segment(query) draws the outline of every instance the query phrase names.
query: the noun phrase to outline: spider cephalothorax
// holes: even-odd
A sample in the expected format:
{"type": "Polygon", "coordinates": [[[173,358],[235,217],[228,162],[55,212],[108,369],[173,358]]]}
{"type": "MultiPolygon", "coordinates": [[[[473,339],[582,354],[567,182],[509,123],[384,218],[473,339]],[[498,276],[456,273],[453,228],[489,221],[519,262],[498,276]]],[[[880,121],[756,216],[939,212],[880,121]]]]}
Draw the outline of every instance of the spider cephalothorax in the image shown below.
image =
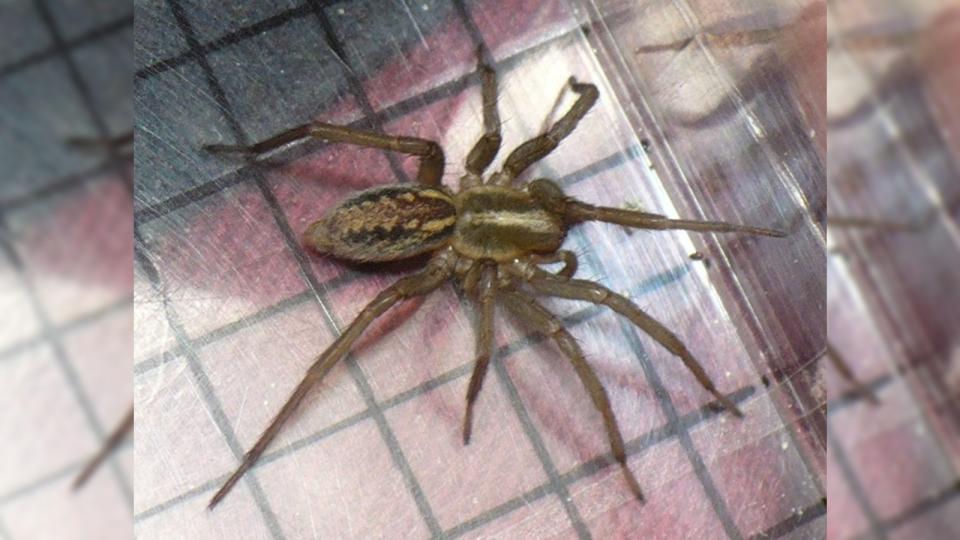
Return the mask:
{"type": "Polygon", "coordinates": [[[481,388],[492,354],[494,303],[500,303],[533,330],[552,338],[573,366],[603,418],[614,455],[632,492],[642,501],[640,486],[626,465],[624,444],[606,392],[574,339],[530,293],[604,304],[628,319],[683,361],[703,387],[734,415],[743,416],[736,406],[715,388],[708,376],[677,336],[626,298],[596,283],[572,278],[577,264],[574,253],[560,249],[569,228],[581,222],[594,220],[647,229],[681,229],[705,232],[733,232],[769,236],[783,236],[779,231],[719,222],[671,219],[655,214],[591,205],[566,196],[560,187],[548,179],[537,179],[520,188],[514,186],[516,178],[527,168],[550,153],[571,132],[599,97],[595,86],[570,80],[570,87],[579,97],[567,113],[542,133],[511,151],[501,170],[484,178],[484,172],[499,151],[501,141],[494,70],[480,61],[485,132],[468,155],[459,191],[453,192],[440,185],[445,154],[437,143],[417,138],[392,136],[322,123],[304,125],[252,146],[208,145],[208,151],[257,155],[290,142],[309,137],[401,152],[420,157],[417,185],[391,185],[360,192],[333,208],[305,231],[304,242],[319,252],[356,262],[393,261],[431,253],[424,269],[399,280],[373,299],[308,370],[300,384],[234,473],[210,502],[212,508],[254,463],[313,386],[347,353],[356,339],[377,318],[401,300],[431,292],[452,279],[479,305],[475,366],[468,385],[463,430],[463,443],[469,443],[474,403],[481,388]],[[564,263],[556,274],[540,268],[540,264],[564,263]]]}

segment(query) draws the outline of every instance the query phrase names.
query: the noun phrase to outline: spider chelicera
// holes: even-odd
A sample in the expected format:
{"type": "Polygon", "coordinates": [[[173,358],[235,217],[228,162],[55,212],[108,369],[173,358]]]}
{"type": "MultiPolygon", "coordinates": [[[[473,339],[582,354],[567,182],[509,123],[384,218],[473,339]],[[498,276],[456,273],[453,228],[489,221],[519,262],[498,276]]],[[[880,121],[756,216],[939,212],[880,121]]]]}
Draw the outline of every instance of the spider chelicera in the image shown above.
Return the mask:
{"type": "Polygon", "coordinates": [[[441,186],[445,157],[439,143],[418,138],[394,136],[323,123],[300,126],[253,145],[206,145],[206,151],[254,157],[300,139],[313,138],[405,153],[420,158],[416,184],[394,184],[362,191],[341,203],[305,230],[304,242],[318,252],[348,261],[365,263],[401,260],[430,253],[423,269],[401,279],[378,294],[311,365],[293,393],[233,473],[208,504],[212,509],[256,462],[311,389],[341,360],[368,326],[401,300],[430,293],[451,279],[457,282],[467,296],[479,304],[476,338],[476,362],[468,385],[462,434],[464,445],[470,441],[473,409],[491,360],[495,303],[499,303],[531,329],[553,339],[572,366],[602,416],[612,450],[632,493],[642,501],[641,487],[626,464],[624,442],[605,390],[577,343],[559,320],[529,293],[589,302],[606,306],[625,317],[682,360],[700,384],[734,415],[742,417],[742,412],[716,388],[702,367],[677,336],[626,298],[597,283],[572,278],[578,265],[574,252],[560,249],[570,227],[586,221],[601,221],[642,229],[680,229],[701,232],[734,232],[775,237],[785,236],[780,231],[721,222],[672,219],[658,214],[596,206],[566,196],[557,184],[547,179],[535,179],[522,188],[514,187],[519,175],[553,151],[594,105],[599,96],[596,86],[570,79],[569,86],[578,98],[568,111],[539,135],[521,144],[508,155],[500,172],[483,176],[501,145],[496,74],[479,54],[478,71],[481,77],[484,133],[468,154],[458,192],[441,186]],[[542,269],[543,264],[563,263],[556,273],[542,269]]]}

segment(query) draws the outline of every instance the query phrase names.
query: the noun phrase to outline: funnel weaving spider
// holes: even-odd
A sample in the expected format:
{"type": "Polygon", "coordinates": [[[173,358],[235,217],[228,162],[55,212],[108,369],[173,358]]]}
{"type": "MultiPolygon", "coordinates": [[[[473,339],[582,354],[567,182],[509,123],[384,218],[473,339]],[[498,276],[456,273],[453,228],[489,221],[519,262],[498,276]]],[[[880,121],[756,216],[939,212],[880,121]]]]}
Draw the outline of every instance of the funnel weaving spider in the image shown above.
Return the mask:
{"type": "Polygon", "coordinates": [[[208,151],[254,157],[291,142],[310,137],[410,154],[419,158],[418,185],[390,185],[362,191],[336,206],[306,230],[303,241],[320,253],[355,262],[393,261],[430,253],[430,258],[422,270],[399,280],[375,297],[309,368],[299,385],[233,474],[208,504],[212,509],[257,460],[308,393],[347,353],[366,328],[399,301],[430,293],[449,280],[457,282],[468,296],[479,303],[475,366],[467,390],[462,442],[469,444],[474,404],[489,366],[493,338],[494,306],[497,302],[536,331],[552,338],[570,362],[603,418],[613,453],[633,494],[642,501],[640,486],[626,465],[624,443],[606,392],[577,343],[556,317],[528,293],[585,301],[607,306],[626,318],[683,361],[701,385],[735,416],[743,416],[736,406],[716,389],[704,370],[678,337],[629,300],[599,284],[572,278],[578,264],[574,253],[560,249],[569,228],[585,221],[602,221],[642,229],[680,229],[702,232],[732,232],[777,237],[785,235],[779,231],[721,222],[672,219],[656,214],[591,205],[566,196],[558,185],[547,179],[532,180],[523,188],[514,187],[518,175],[553,151],[573,130],[598,99],[597,87],[571,79],[569,85],[578,97],[567,113],[540,134],[510,152],[500,171],[484,177],[501,144],[496,74],[481,58],[477,67],[482,81],[484,134],[468,154],[459,192],[440,185],[445,161],[442,148],[434,141],[363,131],[319,122],[298,127],[251,146],[206,145],[208,151]],[[539,265],[563,262],[562,269],[552,274],[539,265]]]}

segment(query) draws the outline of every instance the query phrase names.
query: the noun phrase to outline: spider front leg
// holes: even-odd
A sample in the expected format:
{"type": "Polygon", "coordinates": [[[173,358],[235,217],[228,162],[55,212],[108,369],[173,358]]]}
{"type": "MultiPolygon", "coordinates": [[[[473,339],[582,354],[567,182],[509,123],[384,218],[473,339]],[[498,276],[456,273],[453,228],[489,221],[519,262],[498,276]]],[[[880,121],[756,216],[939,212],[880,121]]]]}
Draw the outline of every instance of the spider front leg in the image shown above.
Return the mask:
{"type": "Polygon", "coordinates": [[[308,393],[347,353],[353,344],[370,324],[401,300],[429,293],[441,285],[451,274],[448,256],[440,255],[432,260],[428,266],[422,271],[399,280],[383,291],[364,308],[329,348],[325,350],[308,369],[305,375],[287,401],[251,449],[244,456],[241,464],[212,498],[208,506],[211,509],[221,501],[248,469],[253,466],[279,432],[284,423],[290,418],[308,393]]]}
{"type": "Polygon", "coordinates": [[[579,122],[595,104],[599,95],[598,90],[594,84],[576,82],[575,78],[571,77],[569,83],[572,90],[580,96],[564,116],[550,127],[548,131],[526,142],[514,149],[504,162],[503,170],[492,178],[491,183],[502,185],[509,185],[518,176],[531,165],[549,155],[575,128],[579,122]]]}
{"type": "Polygon", "coordinates": [[[463,188],[480,183],[483,173],[495,157],[499,150],[502,141],[500,120],[497,101],[497,82],[495,70],[483,60],[482,48],[478,48],[478,71],[482,78],[482,105],[483,109],[484,133],[468,154],[466,161],[467,176],[463,188]]]}
{"type": "Polygon", "coordinates": [[[203,149],[211,153],[230,154],[237,154],[247,157],[256,157],[292,142],[310,138],[316,138],[328,141],[398,152],[419,157],[420,162],[417,177],[419,183],[429,186],[440,186],[445,163],[444,152],[439,144],[430,140],[412,137],[390,135],[320,122],[295,127],[265,140],[248,146],[216,144],[204,145],[203,149]]]}
{"type": "Polygon", "coordinates": [[[628,319],[670,352],[679,357],[703,387],[716,398],[721,405],[737,417],[744,416],[737,406],[725,396],[719,392],[703,368],[679,338],[659,322],[650,316],[628,299],[594,282],[557,276],[525,263],[513,263],[506,270],[526,281],[535,291],[546,295],[575,300],[585,301],[606,306],[628,319]]]}
{"type": "Polygon", "coordinates": [[[550,210],[562,214],[570,223],[578,223],[588,221],[601,221],[636,228],[658,230],[685,230],[699,232],[718,232],[725,233],[732,232],[771,237],[784,237],[787,233],[777,230],[717,221],[705,221],[667,218],[661,215],[609,207],[595,206],[566,196],[558,185],[546,179],[538,179],[531,182],[527,188],[528,192],[550,210]]]}
{"type": "Polygon", "coordinates": [[[480,310],[477,328],[476,343],[476,358],[474,368],[468,386],[463,427],[463,445],[469,444],[472,428],[473,408],[480,391],[490,363],[492,351],[493,337],[496,268],[491,265],[483,265],[477,293],[479,298],[480,310]]]}
{"type": "Polygon", "coordinates": [[[533,299],[517,292],[503,292],[503,303],[517,318],[533,327],[537,331],[553,339],[562,352],[571,362],[579,378],[589,394],[596,408],[602,415],[614,457],[619,464],[630,490],[639,501],[643,502],[644,498],[638,482],[627,464],[624,441],[612,409],[609,398],[597,375],[586,360],[581,349],[572,336],[563,328],[559,319],[533,299]]]}

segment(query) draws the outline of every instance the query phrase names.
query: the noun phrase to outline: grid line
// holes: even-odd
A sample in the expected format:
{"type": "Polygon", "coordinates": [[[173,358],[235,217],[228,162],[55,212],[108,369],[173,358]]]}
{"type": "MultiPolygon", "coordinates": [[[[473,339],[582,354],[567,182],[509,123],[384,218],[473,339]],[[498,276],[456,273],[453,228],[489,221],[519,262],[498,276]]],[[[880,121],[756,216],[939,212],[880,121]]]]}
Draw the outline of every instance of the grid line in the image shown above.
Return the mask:
{"type": "Polygon", "coordinates": [[[828,446],[832,446],[835,461],[846,482],[847,487],[854,500],[860,508],[868,524],[869,529],[876,539],[883,540],[888,537],[872,504],[841,443],[828,423],[827,428],[828,446]]]}
{"type": "MultiPolygon", "coordinates": [[[[728,535],[735,539],[742,536],[731,516],[708,471],[702,462],[702,458],[692,444],[684,448],[693,464],[712,504],[728,535]]],[[[795,448],[799,449],[797,454],[806,474],[816,488],[819,493],[823,494],[825,490],[818,477],[814,472],[815,470],[811,463],[807,452],[802,450],[808,445],[800,444],[800,437],[791,427],[799,423],[803,418],[797,419],[787,417],[788,413],[782,410],[781,402],[774,400],[773,405],[782,426],[795,448]]],[[[750,308],[751,315],[743,319],[754,336],[767,336],[767,332],[763,330],[752,308],[750,308]]],[[[731,282],[728,278],[727,283],[740,293],[741,300],[747,298],[743,287],[736,278],[731,282]]],[[[798,212],[796,217],[790,220],[790,227],[786,230],[793,230],[799,221],[804,221],[805,215],[808,219],[807,212],[798,212]]],[[[692,12],[687,1],[675,2],[676,7],[689,16],[692,12]]],[[[763,153],[768,163],[776,165],[777,161],[776,156],[771,155],[769,148],[763,147],[763,153]]],[[[636,332],[628,323],[622,321],[621,325],[625,333],[635,336],[636,332]]],[[[587,3],[589,10],[601,19],[605,19],[592,3],[587,3]]],[[[667,398],[669,408],[673,408],[672,398],[667,394],[661,395],[658,392],[658,396],[667,398]]],[[[804,191],[785,179],[781,184],[796,188],[797,192],[804,191]]],[[[650,363],[649,358],[642,354],[637,354],[643,364],[650,363]]],[[[631,342],[638,347],[642,347],[640,340],[635,337],[631,342]]],[[[655,114],[646,106],[644,116],[651,116],[655,114]]],[[[739,94],[735,84],[732,90],[736,98],[739,94]]],[[[648,125],[658,126],[658,122],[652,120],[648,125]]],[[[759,371],[754,363],[749,363],[755,371],[759,371]]],[[[655,370],[652,366],[648,372],[656,374],[655,370]]],[[[820,169],[820,162],[818,161],[814,164],[820,169]]],[[[681,441],[686,442],[687,437],[681,437],[681,441]]],[[[754,115],[750,115],[751,119],[755,121],[754,115]]],[[[765,338],[760,341],[770,341],[765,338]]],[[[823,208],[825,212],[825,198],[823,208]]],[[[665,407],[664,412],[668,414],[665,407]]],[[[814,225],[813,229],[818,230],[814,225]]]]}
{"type": "Polygon", "coordinates": [[[214,40],[149,65],[136,71],[134,75],[135,82],[145,81],[155,76],[193,61],[197,54],[205,55],[219,51],[229,46],[237,44],[303,17],[310,13],[310,5],[302,4],[293,8],[288,9],[272,16],[229,33],[214,40]]]}
{"type": "MultiPolygon", "coordinates": [[[[739,279],[727,277],[723,282],[735,295],[736,312],[746,316],[740,318],[746,328],[748,334],[758,341],[762,353],[774,349],[772,345],[775,341],[761,323],[744,286],[739,279]]],[[[810,445],[803,443],[804,438],[793,429],[784,429],[794,447],[800,449],[798,455],[802,463],[808,479],[812,482],[819,493],[823,494],[825,490],[815,467],[811,464],[810,445]]],[[[670,140],[672,137],[665,133],[650,105],[644,102],[639,115],[650,121],[641,121],[645,129],[652,129],[657,132],[650,135],[657,139],[670,140]]],[[[735,81],[726,80],[726,75],[708,50],[704,49],[703,44],[698,43],[702,53],[708,57],[709,63],[725,81],[731,85],[731,98],[743,107],[744,100],[735,81]]],[[[785,230],[791,233],[797,230],[797,226],[806,223],[815,235],[819,229],[815,220],[811,217],[809,212],[797,211],[788,221],[785,230]]],[[[673,5],[681,14],[686,26],[691,28],[696,25],[692,21],[698,18],[693,14],[698,10],[686,0],[673,0],[673,5]]],[[[776,174],[780,186],[786,188],[789,193],[795,194],[804,192],[792,173],[786,179],[776,174]]],[[[800,421],[789,417],[789,411],[785,411],[781,400],[774,400],[774,409],[782,425],[787,426],[800,421]]],[[[781,160],[765,145],[759,145],[765,162],[776,170],[780,170],[778,164],[781,160]]],[[[672,150],[667,150],[671,156],[665,163],[679,178],[685,178],[686,174],[680,172],[680,167],[672,150]]],[[[585,2],[591,19],[600,18],[605,25],[609,21],[592,2],[585,2]]],[[[744,108],[751,124],[762,125],[750,107],[744,108]]],[[[812,164],[819,173],[818,178],[825,178],[822,163],[816,158],[812,164]]],[[[792,397],[792,401],[799,403],[795,390],[791,384],[789,393],[783,392],[783,397],[792,397]]],[[[758,145],[760,141],[755,132],[749,131],[753,142],[758,145]]],[[[720,516],[726,526],[733,523],[726,520],[726,516],[720,516]]],[[[822,201],[822,211],[826,212],[826,197],[822,201]]],[[[760,371],[754,363],[749,363],[756,371],[760,371]]],[[[718,242],[714,239],[704,240],[709,243],[718,242]]],[[[821,328],[825,336],[825,321],[821,328]]],[[[825,445],[811,450],[823,450],[825,445]]],[[[698,203],[693,207],[701,207],[698,203]]],[[[638,88],[638,93],[644,93],[638,88]]],[[[768,369],[772,366],[766,365],[768,369]]]]}
{"type": "MultiPolygon", "coordinates": [[[[65,477],[72,476],[77,472],[81,470],[83,466],[87,465],[89,460],[85,458],[64,466],[52,472],[47,473],[35,479],[13,488],[6,492],[0,495],[0,506],[2,506],[45,487],[57,482],[65,477]]],[[[128,449],[132,447],[132,441],[128,440],[116,449],[128,449]]]]}
{"type": "MultiPolygon", "coordinates": [[[[163,297],[164,314],[168,325],[174,334],[176,340],[187,359],[187,365],[209,412],[215,424],[224,437],[226,444],[235,457],[242,456],[243,452],[235,435],[232,431],[218,402],[212,394],[212,386],[199,365],[199,359],[189,345],[186,334],[175,313],[166,298],[165,289],[158,271],[153,263],[140,247],[144,245],[136,226],[134,232],[136,247],[134,254],[136,261],[147,275],[152,287],[163,297]]],[[[273,537],[281,540],[283,536],[272,510],[268,507],[261,487],[253,475],[247,475],[244,479],[251,491],[255,503],[273,537]]]]}
{"type": "Polygon", "coordinates": [[[20,341],[0,350],[0,362],[10,359],[32,348],[40,345],[50,340],[53,336],[62,335],[99,321],[125,309],[130,309],[132,297],[127,297],[120,300],[83,314],[59,326],[54,326],[49,333],[42,331],[38,334],[20,341]]]}
{"type": "MultiPolygon", "coordinates": [[[[900,514],[882,521],[880,526],[884,530],[893,530],[915,519],[918,519],[926,513],[942,506],[954,500],[955,498],[960,497],[960,479],[954,484],[934,495],[923,499],[913,506],[900,514]]],[[[861,535],[861,537],[865,537],[869,535],[861,535]]]]}
{"type": "MultiPolygon", "coordinates": [[[[61,336],[56,332],[56,328],[50,319],[23,261],[12,241],[6,216],[0,213],[0,249],[9,259],[27,295],[30,305],[34,312],[40,325],[42,335],[46,336],[53,353],[54,361],[66,380],[67,385],[95,439],[100,443],[104,440],[105,432],[94,410],[93,404],[83,387],[75,367],[72,365],[62,342],[61,336]]],[[[133,500],[132,489],[120,468],[115,462],[111,461],[110,467],[121,491],[129,501],[133,500]]]]}
{"type": "MultiPolygon", "coordinates": [[[[347,81],[350,91],[360,108],[363,127],[379,132],[383,132],[383,125],[376,114],[370,102],[362,83],[348,62],[347,56],[342,44],[337,37],[332,24],[318,0],[306,0],[312,12],[316,19],[327,45],[339,59],[344,76],[347,81]]],[[[396,152],[383,150],[379,152],[386,158],[395,177],[402,183],[409,183],[410,179],[401,166],[396,152]]]]}
{"type": "MultiPolygon", "coordinates": [[[[187,363],[194,380],[199,386],[207,408],[235,458],[240,459],[244,452],[235,433],[226,416],[209,380],[200,363],[195,351],[189,347],[187,335],[178,318],[167,301],[166,292],[159,278],[159,272],[155,268],[149,273],[158,278],[153,284],[158,293],[163,297],[165,314],[169,325],[181,347],[186,347],[187,363]]],[[[254,501],[271,535],[278,539],[284,538],[280,525],[268,502],[261,486],[253,475],[246,475],[244,480],[250,489],[254,501]]],[[[232,128],[237,127],[235,119],[226,113],[227,102],[222,88],[216,80],[212,69],[204,55],[197,55],[197,62],[205,77],[208,88],[224,114],[225,119],[232,128]]],[[[199,45],[191,24],[178,0],[167,0],[167,4],[177,24],[178,29],[191,50],[196,50],[199,45]]],[[[141,255],[141,264],[145,267],[152,267],[154,263],[141,251],[137,250],[141,255]]],[[[138,246],[143,244],[135,224],[135,232],[138,246]]]]}
{"type": "MultiPolygon", "coordinates": [[[[83,387],[76,369],[70,361],[56,328],[49,318],[40,301],[36,291],[21,262],[22,278],[41,325],[43,335],[47,337],[57,362],[78,402],[95,437],[100,444],[104,442],[106,433],[96,416],[92,402],[83,387]]],[[[73,46],[67,43],[61,34],[55,21],[44,0],[34,0],[33,4],[53,45],[52,49],[67,69],[68,79],[80,98],[82,104],[99,135],[106,139],[109,135],[105,122],[94,102],[89,86],[85,82],[72,55],[73,46]]],[[[125,499],[132,505],[133,499],[133,488],[117,462],[111,458],[109,466],[125,499]]],[[[117,158],[115,149],[110,148],[110,165],[115,164],[117,158]]],[[[11,244],[8,248],[15,253],[15,247],[11,244]]],[[[1,225],[6,230],[5,220],[1,225]]]]}
{"type": "MultiPolygon", "coordinates": [[[[614,459],[611,452],[606,452],[576,466],[569,471],[559,475],[559,482],[555,483],[549,481],[526,492],[472,519],[458,525],[446,532],[446,538],[454,538],[488,524],[522,506],[531,504],[551,494],[558,494],[554,486],[569,486],[593,475],[605,468],[619,465],[614,459]]],[[[667,423],[625,443],[625,453],[628,458],[641,454],[650,448],[677,436],[677,432],[667,423]]],[[[682,416],[680,425],[694,427],[722,414],[712,408],[709,403],[682,416]]],[[[735,403],[740,404],[753,395],[756,390],[752,387],[744,387],[727,396],[735,403]]]]}
{"type": "MultiPolygon", "coordinates": [[[[924,160],[907,143],[907,139],[890,132],[903,123],[898,121],[886,105],[882,95],[885,85],[882,78],[878,81],[875,73],[863,65],[851,51],[845,49],[841,44],[840,48],[848,64],[870,83],[862,103],[873,106],[879,119],[886,121],[884,132],[892,141],[892,151],[902,161],[908,163],[908,178],[912,181],[910,185],[925,191],[932,189],[935,183],[927,170],[917,165],[924,160]]],[[[902,323],[904,315],[890,296],[881,293],[885,290],[880,280],[873,272],[858,272],[859,279],[870,286],[874,292],[881,292],[872,299],[873,310],[886,322],[886,330],[895,342],[910,343],[914,342],[909,334],[903,334],[909,326],[902,323]]],[[[847,481],[852,495],[868,520],[870,532],[880,538],[887,538],[887,524],[879,520],[852,466],[847,460],[838,438],[834,435],[833,440],[841,470],[847,481]]],[[[939,437],[934,436],[929,441],[941,457],[949,455],[939,437]]],[[[861,242],[853,242],[852,249],[864,260],[870,260],[865,254],[867,248],[861,242]]],[[[930,423],[929,412],[926,407],[918,407],[920,411],[919,417],[925,429],[930,423]]],[[[927,380],[942,390],[940,379],[934,378],[927,380]]],[[[946,463],[956,477],[956,471],[951,461],[946,459],[946,463]]],[[[950,217],[944,212],[942,219],[951,224],[950,217]]],[[[856,118],[858,111],[854,111],[846,119],[856,118]]],[[[943,206],[932,215],[939,216],[943,206]]],[[[896,371],[900,372],[906,368],[898,367],[896,371]]],[[[927,433],[937,433],[928,429],[927,433]]]]}
{"type": "Polygon", "coordinates": [[[749,537],[749,540],[770,540],[783,537],[808,524],[822,517],[826,516],[827,510],[827,506],[826,499],[822,499],[819,503],[810,506],[803,509],[799,512],[794,513],[789,517],[782,521],[763,531],[749,537]]]}
{"type": "MultiPolygon", "coordinates": [[[[106,160],[91,168],[80,172],[68,174],[46,184],[25,193],[11,196],[0,200],[0,212],[15,210],[46,198],[71,191],[88,183],[99,181],[109,181],[109,178],[104,178],[103,174],[117,170],[117,164],[111,160],[106,160]]],[[[125,161],[129,162],[129,158],[125,161]]]]}
{"type": "MultiPolygon", "coordinates": [[[[73,50],[97,41],[112,34],[133,26],[133,13],[90,30],[78,36],[63,40],[63,47],[69,50],[73,50]]],[[[61,48],[55,45],[43,50],[31,53],[19,59],[0,67],[0,81],[24,70],[56,57],[61,52],[61,48]]]]}
{"type": "MultiPolygon", "coordinates": [[[[118,168],[116,159],[111,158],[87,170],[69,173],[38,188],[0,200],[0,249],[9,256],[40,324],[39,333],[0,351],[0,362],[47,343],[51,348],[56,368],[62,373],[69,391],[73,396],[94,438],[102,444],[104,433],[88,396],[62,342],[62,336],[71,331],[96,322],[132,306],[132,297],[127,297],[84,313],[64,323],[56,324],[50,319],[15,244],[5,239],[11,233],[4,215],[55,196],[66,193],[81,186],[94,182],[115,180],[102,175],[118,168]]],[[[93,106],[90,94],[71,55],[71,51],[90,44],[131,26],[133,19],[132,14],[113,21],[70,39],[63,39],[45,4],[35,0],[34,7],[53,46],[0,67],[0,81],[43,62],[62,61],[66,68],[68,84],[73,86],[95,127],[99,122],[99,111],[93,106]]],[[[85,459],[0,495],[0,507],[46,486],[85,465],[85,459]]],[[[125,500],[132,504],[133,499],[132,488],[123,471],[113,459],[107,464],[125,500]]],[[[3,531],[0,537],[11,538],[9,532],[3,531]]]]}
{"type": "Polygon", "coordinates": [[[34,0],[34,4],[48,33],[53,41],[53,48],[58,56],[62,59],[67,69],[69,77],[74,88],[78,92],[82,102],[92,121],[99,135],[105,139],[110,135],[105,121],[94,103],[93,97],[89,87],[85,82],[76,63],[49,10],[44,0],[34,0]]]}
{"type": "Polygon", "coordinates": [[[557,495],[559,501],[579,538],[584,539],[592,537],[576,505],[571,498],[567,484],[562,481],[556,466],[541,436],[534,425],[529,413],[522,402],[519,392],[502,362],[495,357],[491,357],[491,361],[498,378],[518,418],[526,436],[533,448],[534,452],[546,475],[549,491],[557,495]]]}

